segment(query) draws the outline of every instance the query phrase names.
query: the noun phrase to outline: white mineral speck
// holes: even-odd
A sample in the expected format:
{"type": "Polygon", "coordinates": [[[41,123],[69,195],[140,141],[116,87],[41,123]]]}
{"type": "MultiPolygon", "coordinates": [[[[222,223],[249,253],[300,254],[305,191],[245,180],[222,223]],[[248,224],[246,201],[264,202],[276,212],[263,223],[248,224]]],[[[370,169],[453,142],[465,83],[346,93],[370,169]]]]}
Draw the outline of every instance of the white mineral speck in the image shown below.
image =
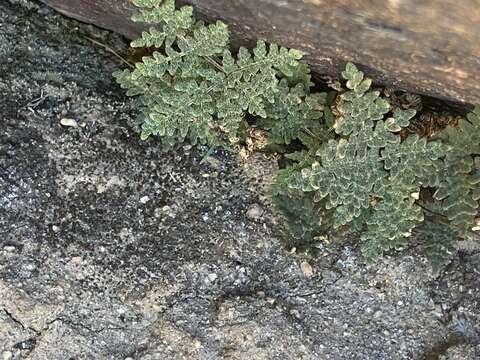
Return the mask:
{"type": "Polygon", "coordinates": [[[75,119],[67,118],[63,118],[60,120],[60,124],[63,126],[68,127],[77,127],[78,125],[77,121],[75,119]]]}

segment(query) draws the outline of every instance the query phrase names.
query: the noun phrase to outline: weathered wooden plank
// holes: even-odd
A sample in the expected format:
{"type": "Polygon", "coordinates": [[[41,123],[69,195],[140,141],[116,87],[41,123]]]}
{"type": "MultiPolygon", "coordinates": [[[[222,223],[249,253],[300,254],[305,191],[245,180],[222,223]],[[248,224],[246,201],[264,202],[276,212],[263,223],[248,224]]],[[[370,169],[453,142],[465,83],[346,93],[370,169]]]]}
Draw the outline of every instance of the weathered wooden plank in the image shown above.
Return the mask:
{"type": "MultiPolygon", "coordinates": [[[[305,51],[309,54],[307,60],[316,72],[338,76],[346,61],[355,61],[376,83],[459,102],[480,103],[480,8],[478,0],[246,0],[181,0],[176,3],[180,5],[187,3],[194,5],[197,16],[210,20],[220,19],[229,24],[235,45],[251,45],[255,39],[260,38],[305,51]]],[[[41,0],[64,14],[123,34],[129,38],[135,38],[142,29],[141,24],[134,24],[128,19],[135,7],[127,0],[41,0]]]]}

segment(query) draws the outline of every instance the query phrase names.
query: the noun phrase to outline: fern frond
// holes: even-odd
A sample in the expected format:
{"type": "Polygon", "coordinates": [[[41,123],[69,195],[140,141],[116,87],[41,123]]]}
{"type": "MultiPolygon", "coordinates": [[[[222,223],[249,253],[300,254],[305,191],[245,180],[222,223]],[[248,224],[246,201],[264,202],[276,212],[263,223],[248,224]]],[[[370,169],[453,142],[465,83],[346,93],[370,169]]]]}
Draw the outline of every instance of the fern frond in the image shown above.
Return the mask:
{"type": "Polygon", "coordinates": [[[411,118],[415,115],[415,111],[396,109],[391,117],[384,119],[385,115],[391,110],[387,101],[381,98],[378,91],[369,90],[371,83],[354,65],[349,64],[343,74],[350,90],[343,94],[337,107],[339,115],[334,125],[335,132],[341,137],[337,139],[331,139],[317,151],[317,160],[310,166],[303,169],[290,177],[290,187],[307,192],[314,192],[314,201],[325,201],[325,210],[332,209],[331,215],[334,228],[338,229],[346,225],[361,233],[364,257],[371,260],[387,251],[404,247],[414,228],[424,220],[423,210],[416,202],[423,188],[439,186],[442,172],[445,152],[440,142],[429,142],[414,135],[402,142],[398,132],[408,126],[411,118]]]}
{"type": "Polygon", "coordinates": [[[468,115],[467,119],[460,120],[458,126],[454,127],[450,126],[440,134],[440,138],[445,149],[444,172],[437,191],[433,197],[442,203],[443,212],[456,228],[463,237],[467,237],[471,231],[475,216],[478,214],[480,194],[480,109],[476,108],[473,112],[468,115]]]}
{"type": "MultiPolygon", "coordinates": [[[[259,41],[252,54],[245,48],[241,48],[236,58],[229,52],[229,33],[226,25],[219,21],[214,24],[206,25],[200,22],[195,23],[192,14],[192,8],[188,6],[176,10],[174,1],[136,0],[134,3],[141,8],[140,13],[134,16],[134,20],[155,25],[150,30],[143,33],[141,38],[132,43],[132,47],[147,47],[154,46],[157,50],[150,56],[144,57],[142,62],[136,64],[133,71],[126,70],[113,73],[121,87],[127,89],[128,96],[140,96],[144,118],[142,129],[142,140],[152,135],[159,135],[167,148],[174,143],[188,139],[193,143],[206,143],[217,146],[226,139],[235,139],[240,125],[246,113],[264,118],[268,117],[266,107],[275,101],[276,94],[280,93],[279,76],[292,76],[300,74],[306,69],[298,70],[302,53],[296,50],[291,50],[272,44],[268,47],[263,41],[259,41]]],[[[297,107],[306,107],[303,103],[297,107]]]]}

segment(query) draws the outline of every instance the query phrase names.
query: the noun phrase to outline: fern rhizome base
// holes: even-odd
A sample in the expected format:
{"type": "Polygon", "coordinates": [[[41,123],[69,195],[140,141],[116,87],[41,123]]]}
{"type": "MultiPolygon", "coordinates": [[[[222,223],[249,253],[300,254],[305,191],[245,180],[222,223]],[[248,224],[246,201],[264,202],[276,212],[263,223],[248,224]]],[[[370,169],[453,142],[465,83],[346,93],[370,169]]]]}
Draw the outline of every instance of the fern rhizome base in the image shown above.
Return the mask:
{"type": "Polygon", "coordinates": [[[142,140],[154,135],[159,136],[165,149],[187,140],[194,144],[238,148],[255,129],[263,132],[268,143],[264,148],[283,153],[288,165],[279,172],[272,195],[288,219],[292,236],[311,242],[321,237],[350,233],[357,234],[365,259],[371,261],[388,251],[404,248],[412,237],[419,239],[434,268],[439,268],[454,251],[456,241],[470,239],[480,230],[478,211],[480,195],[480,107],[464,118],[442,124],[427,133],[416,130],[426,127],[425,115],[416,113],[421,107],[421,98],[411,95],[398,95],[372,88],[372,82],[350,62],[342,75],[346,82],[344,91],[314,92],[308,65],[301,61],[303,52],[260,41],[252,51],[242,47],[236,55],[230,52],[228,26],[219,21],[209,25],[194,19],[192,6],[176,9],[174,0],[134,0],[140,11],[133,19],[153,26],[132,43],[131,47],[155,49],[132,69],[115,72],[115,78],[128,95],[136,97],[142,121],[142,140]]]}

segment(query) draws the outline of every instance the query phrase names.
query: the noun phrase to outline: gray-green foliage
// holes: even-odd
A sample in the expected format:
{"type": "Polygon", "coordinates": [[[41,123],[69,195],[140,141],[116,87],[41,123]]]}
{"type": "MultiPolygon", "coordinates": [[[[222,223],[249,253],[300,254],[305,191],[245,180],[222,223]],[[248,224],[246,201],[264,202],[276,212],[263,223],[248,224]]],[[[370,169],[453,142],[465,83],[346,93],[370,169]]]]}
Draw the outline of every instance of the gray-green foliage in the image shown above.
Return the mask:
{"type": "Polygon", "coordinates": [[[447,262],[449,258],[455,251],[455,239],[459,239],[459,234],[456,230],[444,223],[437,223],[433,221],[425,221],[419,225],[416,231],[425,244],[423,244],[425,254],[430,261],[433,269],[436,273],[447,262]]]}
{"type": "Polygon", "coordinates": [[[442,175],[438,189],[434,195],[434,198],[442,203],[442,212],[461,235],[465,236],[470,232],[474,218],[478,213],[480,193],[480,108],[477,109],[468,115],[466,119],[462,119],[457,127],[449,127],[440,134],[440,139],[444,148],[444,166],[442,175]]]}
{"type": "Polygon", "coordinates": [[[451,126],[429,141],[414,134],[404,138],[399,135],[416,115],[414,110],[394,109],[354,65],[349,63],[343,73],[347,90],[340,94],[313,92],[309,66],[301,62],[302,52],[259,41],[252,52],[242,47],[236,55],[230,52],[228,27],[220,21],[207,25],[192,18],[192,7],[186,6],[176,10],[174,0],[133,0],[141,10],[133,19],[153,25],[132,43],[132,47],[153,48],[152,55],[144,57],[133,69],[116,72],[114,76],[129,96],[137,96],[143,121],[142,138],[157,134],[166,149],[188,138],[193,143],[216,145],[237,141],[246,125],[245,115],[256,118],[256,125],[268,131],[271,143],[297,150],[284,155],[290,164],[279,172],[273,195],[280,208],[289,220],[292,233],[311,244],[318,235],[352,232],[360,235],[364,257],[371,261],[388,250],[404,248],[414,233],[424,240],[424,247],[435,268],[444,263],[452,251],[456,239],[470,237],[480,198],[480,108],[456,126],[451,126]]]}
{"type": "MultiPolygon", "coordinates": [[[[192,7],[186,6],[176,11],[174,0],[157,1],[149,0],[134,0],[135,5],[142,7],[141,13],[132,19],[156,25],[143,33],[141,38],[132,42],[133,47],[156,47],[152,55],[144,57],[142,62],[136,64],[133,70],[125,70],[114,74],[120,85],[127,90],[127,95],[139,96],[143,115],[142,138],[146,139],[149,135],[160,135],[166,149],[188,137],[192,143],[199,143],[218,145],[223,138],[236,139],[238,129],[246,114],[267,119],[267,113],[286,91],[284,84],[279,83],[279,77],[297,78],[301,81],[308,80],[307,68],[300,66],[301,52],[280,47],[275,44],[268,46],[262,41],[258,42],[252,53],[245,48],[241,47],[236,57],[229,51],[229,33],[226,25],[220,21],[210,25],[195,21],[192,16],[192,7]]],[[[297,96],[304,97],[307,90],[300,90],[305,85],[298,83],[297,96]]],[[[300,116],[308,116],[307,112],[313,105],[305,105],[300,116]]]]}
{"type": "Polygon", "coordinates": [[[370,90],[371,82],[350,63],[343,74],[348,91],[340,95],[338,107],[339,115],[333,126],[337,135],[334,139],[330,139],[317,150],[315,161],[307,166],[296,169],[289,174],[288,180],[279,179],[291,188],[313,193],[314,201],[323,202],[324,213],[320,215],[333,231],[342,229],[346,226],[361,235],[363,253],[367,259],[374,259],[388,250],[403,248],[412,234],[424,221],[425,215],[433,200],[441,203],[433,205],[441,211],[439,221],[447,222],[455,231],[445,232],[439,224],[420,228],[438,232],[439,246],[429,245],[427,255],[432,255],[435,264],[450,251],[456,237],[470,235],[474,217],[478,214],[479,186],[479,159],[471,155],[480,154],[479,112],[472,113],[456,127],[450,127],[444,131],[439,139],[428,141],[413,134],[402,141],[399,132],[409,125],[409,120],[415,116],[415,111],[396,109],[392,114],[389,103],[381,98],[378,91],[370,90]],[[438,189],[432,201],[424,201],[420,194],[431,188],[438,189]]]}
{"type": "Polygon", "coordinates": [[[326,103],[326,94],[322,93],[308,94],[308,88],[302,83],[297,83],[294,87],[290,87],[287,79],[282,79],[279,83],[279,91],[273,103],[267,105],[266,112],[267,116],[259,122],[259,125],[271,131],[271,141],[280,144],[290,144],[292,140],[297,139],[305,129],[318,124],[323,115],[322,111],[323,107],[326,103]]]}

